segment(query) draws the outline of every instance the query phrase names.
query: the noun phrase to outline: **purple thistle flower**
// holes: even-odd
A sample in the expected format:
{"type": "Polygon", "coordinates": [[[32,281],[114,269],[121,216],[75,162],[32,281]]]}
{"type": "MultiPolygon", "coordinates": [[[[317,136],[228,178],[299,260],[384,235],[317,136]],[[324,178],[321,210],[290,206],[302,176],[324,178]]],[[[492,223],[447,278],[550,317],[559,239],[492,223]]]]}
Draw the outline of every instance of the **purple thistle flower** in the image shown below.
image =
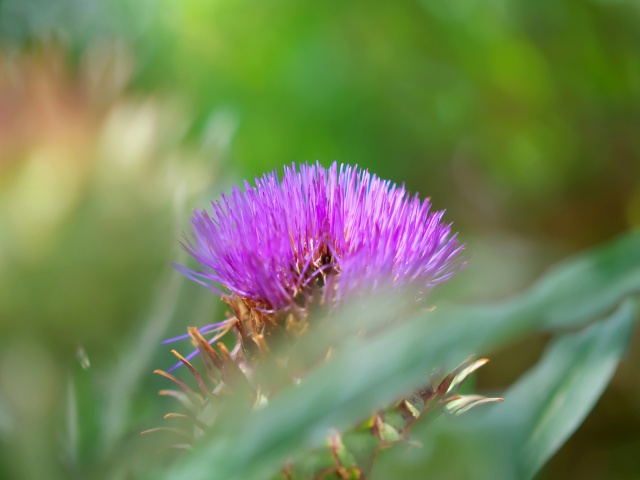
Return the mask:
{"type": "Polygon", "coordinates": [[[254,187],[245,181],[244,190],[235,187],[231,195],[212,203],[211,212],[196,209],[192,218],[193,235],[191,240],[185,237],[184,247],[200,266],[202,271],[194,271],[181,266],[176,267],[188,277],[218,293],[241,299],[249,308],[267,315],[304,311],[312,300],[334,304],[357,292],[369,292],[382,287],[416,287],[425,292],[451,277],[463,264],[460,254],[464,246],[459,244],[449,225],[442,222],[443,212],[430,213],[429,199],[421,201],[417,195],[411,198],[405,189],[356,167],[333,164],[327,169],[317,164],[285,167],[282,182],[275,171],[258,178],[254,187]]]}
{"type": "MultiPolygon", "coordinates": [[[[354,295],[382,289],[421,289],[424,294],[463,267],[462,249],[449,225],[442,223],[443,212],[430,213],[430,201],[408,196],[406,190],[356,167],[333,164],[327,170],[318,164],[285,167],[282,181],[274,171],[256,180],[255,187],[245,182],[244,189],[234,188],[232,194],[212,203],[212,211],[196,210],[192,218],[193,235],[182,244],[200,266],[199,272],[177,266],[186,276],[220,294],[232,310],[223,321],[199,328],[188,327],[188,334],[169,339],[162,343],[171,343],[189,338],[195,350],[185,357],[172,349],[179,362],[168,371],[184,364],[197,381],[197,390],[166,371],[156,370],[180,389],[160,391],[183,402],[189,413],[170,413],[164,417],[186,419],[187,429],[160,427],[142,433],[166,430],[177,433],[191,445],[216,424],[229,402],[252,400],[254,408],[260,408],[285,389],[304,381],[309,369],[328,359],[336,346],[322,340],[312,348],[296,348],[296,341],[313,327],[323,325],[322,318],[312,326],[308,307],[315,302],[333,306],[354,295]],[[199,352],[204,367],[199,370],[189,361],[199,352]],[[219,341],[230,332],[235,337],[219,341]],[[275,361],[264,361],[275,352],[275,361]]],[[[312,451],[318,478],[334,473],[358,478],[367,475],[380,448],[408,440],[412,424],[438,407],[457,414],[478,405],[502,399],[456,394],[463,379],[488,361],[469,358],[446,376],[436,372],[416,393],[375,412],[370,418],[371,448],[362,451],[363,466],[351,461],[341,463],[345,447],[337,430],[330,435],[328,452],[312,451]],[[318,453],[331,461],[326,465],[316,462],[318,453]]],[[[284,477],[298,476],[298,465],[289,460],[282,470],[284,477]]],[[[388,320],[402,320],[405,303],[400,302],[397,315],[388,320]]],[[[310,474],[306,461],[299,474],[310,474]]]]}

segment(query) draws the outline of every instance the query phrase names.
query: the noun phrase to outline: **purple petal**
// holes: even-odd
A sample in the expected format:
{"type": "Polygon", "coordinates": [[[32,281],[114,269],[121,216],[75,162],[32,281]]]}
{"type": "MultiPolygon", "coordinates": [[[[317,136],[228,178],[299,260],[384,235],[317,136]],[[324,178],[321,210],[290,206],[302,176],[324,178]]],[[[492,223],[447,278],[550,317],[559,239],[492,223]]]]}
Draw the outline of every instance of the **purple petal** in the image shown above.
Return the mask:
{"type": "Polygon", "coordinates": [[[186,237],[183,246],[200,266],[199,272],[176,266],[187,277],[219,294],[228,291],[238,297],[251,300],[258,310],[270,313],[282,312],[295,305],[295,297],[321,273],[328,270],[327,281],[332,287],[322,295],[327,302],[340,302],[356,291],[370,291],[391,285],[396,288],[418,287],[427,292],[434,286],[445,281],[464,266],[461,255],[464,246],[459,243],[449,224],[442,223],[444,212],[432,212],[429,200],[410,195],[405,189],[357,167],[334,163],[327,169],[316,163],[285,166],[281,180],[275,171],[256,179],[254,186],[245,181],[242,189],[234,187],[231,193],[212,203],[210,211],[196,210],[191,220],[193,231],[190,239],[186,237]]]}

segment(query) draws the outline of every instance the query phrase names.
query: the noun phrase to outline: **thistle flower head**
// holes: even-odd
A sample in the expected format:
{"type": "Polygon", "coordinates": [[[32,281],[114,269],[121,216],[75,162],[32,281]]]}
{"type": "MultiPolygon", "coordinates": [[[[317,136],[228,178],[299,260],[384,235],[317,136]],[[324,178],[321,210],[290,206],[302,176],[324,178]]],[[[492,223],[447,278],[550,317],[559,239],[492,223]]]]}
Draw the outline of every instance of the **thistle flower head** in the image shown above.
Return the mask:
{"type": "Polygon", "coordinates": [[[201,267],[200,272],[178,267],[188,277],[223,295],[231,294],[244,302],[248,307],[268,315],[303,310],[314,300],[333,304],[358,291],[369,292],[384,286],[415,286],[425,293],[451,276],[463,265],[459,255],[463,247],[458,242],[449,225],[442,222],[443,212],[431,212],[429,199],[421,201],[417,194],[411,198],[405,189],[357,167],[333,164],[327,169],[318,164],[286,167],[281,181],[276,171],[255,180],[255,187],[246,182],[243,189],[235,187],[232,194],[212,203],[211,211],[196,210],[192,218],[193,236],[185,241],[184,246],[201,267]]]}
{"type": "MultiPolygon", "coordinates": [[[[327,169],[318,164],[286,167],[281,181],[276,172],[272,172],[213,203],[210,211],[196,210],[192,219],[193,235],[182,244],[201,266],[198,271],[178,267],[185,275],[219,293],[232,310],[226,320],[198,329],[190,326],[188,334],[167,340],[165,344],[189,337],[196,350],[185,357],[173,350],[180,363],[188,368],[198,384],[198,392],[166,371],[155,371],[173,382],[181,391],[165,390],[160,394],[173,396],[184,404],[187,413],[171,413],[164,417],[186,421],[187,429],[162,427],[146,431],[168,430],[187,439],[189,446],[210,428],[216,428],[217,417],[230,399],[250,400],[252,408],[261,408],[284,388],[304,381],[308,368],[331,357],[334,347],[329,337],[313,337],[319,348],[299,348],[296,344],[309,325],[309,307],[314,301],[332,306],[357,293],[372,292],[382,288],[416,288],[425,293],[454,274],[462,265],[460,245],[449,225],[442,223],[443,212],[430,213],[430,201],[409,196],[405,189],[355,167],[333,164],[327,169]],[[204,369],[197,370],[189,360],[200,352],[204,369]],[[294,342],[280,342],[282,332],[293,333],[294,342]],[[217,342],[230,331],[236,343],[217,342]]],[[[363,478],[371,468],[378,449],[409,440],[410,428],[416,421],[442,409],[455,415],[481,404],[501,400],[474,395],[457,395],[457,389],[466,377],[487,361],[469,358],[448,375],[434,374],[420,390],[371,415],[370,419],[343,433],[360,435],[367,428],[375,440],[356,457],[348,452],[337,431],[329,436],[328,453],[323,448],[310,452],[306,463],[287,463],[282,470],[283,477],[322,478],[333,473],[342,478],[363,478]]],[[[330,326],[330,317],[314,326],[330,326]]]]}

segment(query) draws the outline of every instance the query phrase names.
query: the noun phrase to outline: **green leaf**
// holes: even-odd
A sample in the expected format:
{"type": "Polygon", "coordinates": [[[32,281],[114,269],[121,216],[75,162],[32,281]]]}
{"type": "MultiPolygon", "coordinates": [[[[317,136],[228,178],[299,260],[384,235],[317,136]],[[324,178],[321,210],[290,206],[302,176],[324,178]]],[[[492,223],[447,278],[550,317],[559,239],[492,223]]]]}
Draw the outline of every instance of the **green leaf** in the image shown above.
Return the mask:
{"type": "Polygon", "coordinates": [[[548,329],[572,327],[584,325],[585,321],[607,313],[627,295],[640,293],[640,231],[632,231],[604,245],[568,259],[554,267],[523,296],[515,302],[520,309],[536,309],[542,307],[539,312],[538,327],[548,329]]]}
{"type": "Polygon", "coordinates": [[[422,451],[394,452],[378,465],[375,478],[414,478],[418,472],[428,470],[435,478],[498,479],[531,478],[582,423],[608,384],[629,343],[636,314],[632,301],[627,301],[607,319],[592,325],[579,332],[562,335],[550,343],[539,362],[504,394],[504,403],[479,408],[455,421],[443,417],[415,432],[417,436],[426,446],[422,451]],[[464,458],[465,462],[452,462],[452,458],[464,458]]]}
{"type": "MultiPolygon", "coordinates": [[[[309,373],[299,386],[285,389],[262,410],[251,412],[230,410],[224,413],[225,425],[220,425],[178,464],[148,477],[157,479],[263,478],[275,473],[286,460],[296,458],[310,449],[322,445],[331,429],[342,431],[351,427],[378,409],[407,394],[424,383],[435,369],[451,368],[472,353],[485,354],[491,349],[535,331],[552,327],[586,325],[630,295],[640,290],[640,242],[636,231],[604,247],[582,255],[553,270],[528,292],[515,300],[492,306],[441,309],[418,315],[406,322],[392,323],[385,329],[374,329],[375,334],[353,336],[354,325],[382,325],[389,316],[389,308],[380,308],[374,300],[370,309],[361,308],[356,316],[335,314],[327,334],[332,339],[339,338],[340,327],[346,333],[343,343],[330,360],[309,373]]],[[[626,341],[630,323],[624,323],[627,332],[599,324],[586,331],[604,336],[611,328],[616,334],[601,352],[616,356],[615,341],[626,341]]],[[[303,340],[323,345],[323,328],[303,340]]],[[[598,369],[601,383],[597,395],[609,379],[598,369]]],[[[545,455],[541,454],[531,461],[532,469],[545,455]]],[[[582,367],[577,363],[572,365],[579,374],[582,367]]],[[[592,345],[584,339],[581,348],[592,345]]],[[[574,345],[566,339],[562,345],[574,345]]],[[[600,358],[597,348],[593,358],[600,358]]],[[[630,307],[621,310],[627,315],[630,307]]]]}
{"type": "Polygon", "coordinates": [[[632,301],[627,301],[608,319],[591,326],[579,333],[561,336],[552,343],[539,363],[505,394],[506,404],[505,412],[497,408],[492,411],[493,418],[504,415],[520,418],[520,432],[516,432],[524,439],[523,448],[521,478],[531,478],[564,443],[583,421],[595,404],[608,384],[628,346],[636,314],[632,301]]]}
{"type": "Polygon", "coordinates": [[[461,352],[484,354],[507,343],[520,339],[535,331],[553,331],[570,328],[580,328],[608,313],[627,297],[640,293],[640,231],[633,231],[608,243],[564,261],[552,268],[528,290],[516,298],[498,304],[466,307],[455,307],[437,310],[431,321],[456,322],[461,329],[457,349],[461,352]]]}

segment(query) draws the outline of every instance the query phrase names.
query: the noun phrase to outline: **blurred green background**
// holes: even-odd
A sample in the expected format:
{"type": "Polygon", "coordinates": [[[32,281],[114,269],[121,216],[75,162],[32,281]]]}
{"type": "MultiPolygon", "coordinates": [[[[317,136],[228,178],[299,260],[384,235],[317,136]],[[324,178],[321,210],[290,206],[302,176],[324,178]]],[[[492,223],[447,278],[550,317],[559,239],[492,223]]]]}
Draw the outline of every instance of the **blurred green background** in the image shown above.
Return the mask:
{"type": "MultiPolygon", "coordinates": [[[[152,359],[159,369],[172,364],[160,341],[188,325],[203,325],[223,314],[217,298],[179,278],[169,263],[186,261],[177,244],[193,207],[202,206],[237,182],[291,162],[355,163],[427,197],[454,223],[472,256],[469,267],[439,293],[445,303],[498,300],[522,290],[552,263],[572,253],[600,243],[640,224],[640,3],[625,0],[559,1],[490,0],[337,2],[188,0],[179,1],[1,0],[0,7],[0,323],[0,478],[41,478],[56,465],[73,462],[52,446],[64,425],[59,413],[68,407],[68,369],[95,371],[100,385],[119,375],[125,388],[108,398],[106,410],[122,420],[87,427],[86,462],[120,455],[115,438],[131,436],[159,419],[166,406],[153,392],[164,385],[150,374],[126,377],[126,361],[135,370],[136,354],[152,359]],[[143,337],[146,350],[130,346],[143,337]]],[[[540,478],[637,478],[640,468],[632,456],[640,447],[640,342],[636,335],[630,354],[587,422],[540,474],[540,478]]],[[[547,339],[536,336],[496,354],[479,378],[478,388],[502,390],[536,360],[547,339]]]]}

